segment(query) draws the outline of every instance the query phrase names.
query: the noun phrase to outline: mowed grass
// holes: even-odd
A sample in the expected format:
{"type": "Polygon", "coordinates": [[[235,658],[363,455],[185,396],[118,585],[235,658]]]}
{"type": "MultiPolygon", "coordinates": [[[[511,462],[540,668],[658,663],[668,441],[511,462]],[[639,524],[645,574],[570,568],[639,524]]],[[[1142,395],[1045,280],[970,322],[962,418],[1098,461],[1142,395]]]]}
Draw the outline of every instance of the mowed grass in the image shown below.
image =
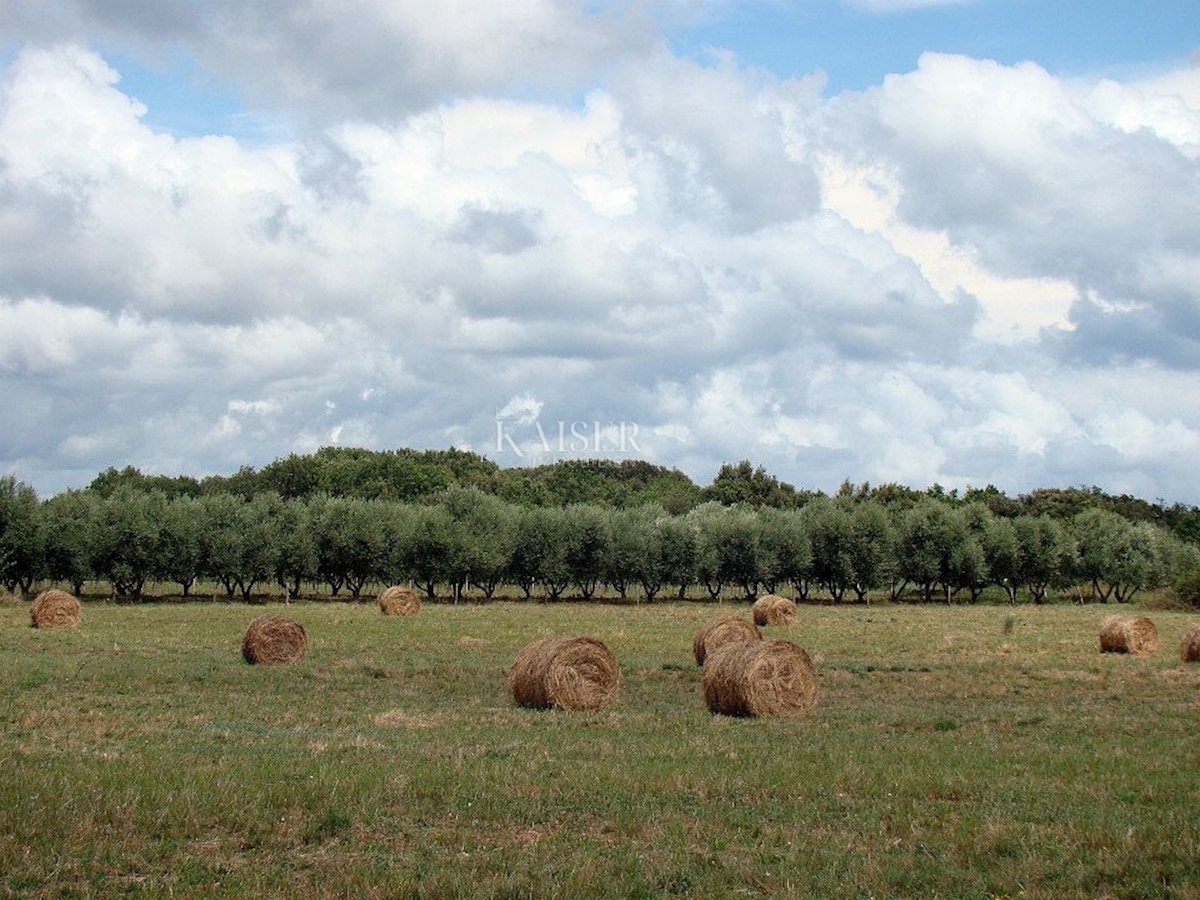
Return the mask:
{"type": "Polygon", "coordinates": [[[372,603],[85,605],[80,629],[55,632],[30,629],[28,603],[0,602],[0,892],[11,896],[698,897],[1200,897],[1200,666],[1179,663],[1177,645],[1196,615],[1154,611],[1163,649],[1147,658],[1099,654],[1098,632],[1109,606],[806,607],[796,627],[767,629],[810,650],[822,679],[817,711],[805,720],[741,720],[709,715],[691,653],[693,632],[710,618],[748,605],[426,604],[415,618],[383,617],[372,603]],[[623,680],[618,702],[601,713],[536,712],[515,707],[505,674],[518,649],[537,637],[575,634],[599,636],[619,657],[623,680]],[[311,646],[304,662],[290,667],[247,666],[239,652],[248,621],[264,612],[288,615],[306,626],[311,646]]]}

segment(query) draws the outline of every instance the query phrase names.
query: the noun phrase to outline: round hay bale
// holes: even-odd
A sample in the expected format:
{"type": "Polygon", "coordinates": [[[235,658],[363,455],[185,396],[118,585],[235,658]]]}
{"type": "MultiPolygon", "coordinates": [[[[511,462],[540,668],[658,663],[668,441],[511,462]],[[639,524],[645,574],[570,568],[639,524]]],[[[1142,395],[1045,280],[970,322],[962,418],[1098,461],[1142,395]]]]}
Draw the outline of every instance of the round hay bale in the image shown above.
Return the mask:
{"type": "Polygon", "coordinates": [[[561,638],[547,638],[530,643],[519,652],[509,672],[509,684],[515,701],[521,706],[538,709],[556,708],[564,710],[595,710],[603,708],[613,701],[619,688],[620,670],[615,656],[601,640],[585,636],[561,638]]]}
{"type": "Polygon", "coordinates": [[[1155,652],[1160,645],[1156,627],[1150,619],[1142,616],[1132,616],[1114,615],[1107,618],[1103,623],[1100,634],[1100,652],[1147,654],[1155,652]]]}
{"type": "Polygon", "coordinates": [[[789,626],[795,624],[797,617],[797,608],[795,602],[779,595],[769,594],[759,597],[753,606],[753,621],[756,626],[778,625],[783,626],[789,626]]]}
{"type": "Polygon", "coordinates": [[[39,594],[34,601],[31,610],[32,628],[70,628],[80,625],[81,611],[80,603],[72,594],[57,589],[50,589],[39,594]]]}
{"type": "Polygon", "coordinates": [[[762,634],[754,623],[735,615],[728,615],[713,620],[700,628],[695,635],[693,643],[693,654],[698,665],[703,665],[707,656],[717,648],[731,643],[739,644],[762,640],[762,634]]]}
{"type": "Polygon", "coordinates": [[[298,623],[285,617],[267,615],[258,617],[251,622],[244,637],[242,649],[246,662],[253,664],[288,664],[300,662],[306,654],[308,644],[305,629],[298,623]]]}
{"type": "Polygon", "coordinates": [[[382,614],[387,615],[414,616],[420,611],[420,600],[417,594],[409,589],[397,586],[391,586],[379,595],[378,601],[382,614]]]}
{"type": "Polygon", "coordinates": [[[1200,623],[1192,627],[1185,635],[1182,641],[1180,649],[1181,662],[1200,662],[1200,623]]]}
{"type": "Polygon", "coordinates": [[[711,712],[734,716],[797,716],[807,714],[816,705],[817,679],[815,668],[807,652],[793,642],[785,640],[767,640],[717,648],[704,664],[703,688],[706,705],[711,712]]]}

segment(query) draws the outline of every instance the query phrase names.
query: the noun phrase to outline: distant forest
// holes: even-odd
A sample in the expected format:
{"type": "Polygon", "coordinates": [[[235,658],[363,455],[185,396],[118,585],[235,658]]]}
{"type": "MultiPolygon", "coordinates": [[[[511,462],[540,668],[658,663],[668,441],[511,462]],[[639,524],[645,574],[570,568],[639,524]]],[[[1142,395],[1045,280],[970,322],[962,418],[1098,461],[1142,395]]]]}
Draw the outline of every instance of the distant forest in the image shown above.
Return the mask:
{"type": "MultiPolygon", "coordinates": [[[[685,513],[706,502],[794,510],[827,495],[784,482],[747,460],[723,465],[709,486],[696,485],[684,472],[639,460],[565,460],[535,467],[505,468],[474,452],[459,450],[373,450],[327,446],[310,455],[293,454],[256,469],[247,465],[229,476],[147,475],[132,467],[106,469],[95,477],[86,490],[105,498],[122,486],[161,492],[169,498],[228,493],[247,499],[271,492],[286,500],[327,496],[421,504],[433,503],[450,487],[474,488],[523,507],[563,507],[580,503],[623,510],[656,503],[673,516],[685,513]]],[[[896,512],[910,508],[927,496],[957,506],[980,502],[999,518],[1045,515],[1064,522],[1094,507],[1117,514],[1132,522],[1148,522],[1159,525],[1189,543],[1200,544],[1200,507],[1110,494],[1097,487],[1041,488],[1012,498],[992,485],[960,492],[934,484],[923,491],[892,483],[874,485],[845,481],[834,496],[875,501],[896,512]]]]}

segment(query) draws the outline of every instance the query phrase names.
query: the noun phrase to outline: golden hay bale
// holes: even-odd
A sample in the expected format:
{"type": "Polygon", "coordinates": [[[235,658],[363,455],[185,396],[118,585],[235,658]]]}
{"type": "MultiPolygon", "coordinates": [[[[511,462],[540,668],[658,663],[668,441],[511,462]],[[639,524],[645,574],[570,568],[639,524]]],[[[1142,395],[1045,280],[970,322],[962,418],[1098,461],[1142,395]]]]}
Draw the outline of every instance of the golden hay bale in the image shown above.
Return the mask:
{"type": "Polygon", "coordinates": [[[1100,634],[1100,646],[1101,652],[1144,654],[1156,652],[1160,644],[1156,627],[1150,619],[1142,616],[1130,616],[1114,615],[1107,618],[1103,623],[1100,634]]]}
{"type": "Polygon", "coordinates": [[[530,643],[519,652],[509,672],[509,684],[515,700],[519,705],[537,709],[556,708],[566,710],[595,710],[607,706],[615,697],[619,688],[620,672],[616,657],[601,640],[585,636],[561,638],[547,638],[530,643]]]}
{"type": "Polygon", "coordinates": [[[777,625],[785,626],[795,624],[797,617],[797,608],[795,602],[779,595],[768,594],[759,598],[753,605],[753,621],[756,626],[777,625]]]}
{"type": "Polygon", "coordinates": [[[406,588],[392,585],[379,595],[378,600],[381,612],[386,615],[414,616],[420,611],[420,600],[417,594],[406,588]]]}
{"type": "Polygon", "coordinates": [[[807,652],[793,642],[785,640],[769,640],[737,645],[728,645],[716,649],[704,664],[703,683],[705,702],[711,712],[735,716],[795,716],[807,714],[816,704],[817,680],[815,668],[807,652]]]}
{"type": "Polygon", "coordinates": [[[1185,635],[1181,644],[1180,651],[1181,662],[1200,662],[1200,623],[1192,627],[1185,635]]]}
{"type": "Polygon", "coordinates": [[[71,628],[80,625],[81,603],[71,594],[61,590],[51,589],[40,593],[34,601],[31,610],[32,628],[71,628]]]}
{"type": "Polygon", "coordinates": [[[258,617],[251,622],[244,637],[242,651],[247,663],[276,664],[298,663],[305,656],[308,645],[306,633],[302,625],[286,617],[266,615],[258,617]]]}
{"type": "Polygon", "coordinates": [[[738,644],[762,640],[762,634],[754,623],[735,615],[727,615],[711,621],[698,630],[693,640],[693,652],[697,665],[703,665],[707,656],[717,648],[730,643],[738,644]]]}

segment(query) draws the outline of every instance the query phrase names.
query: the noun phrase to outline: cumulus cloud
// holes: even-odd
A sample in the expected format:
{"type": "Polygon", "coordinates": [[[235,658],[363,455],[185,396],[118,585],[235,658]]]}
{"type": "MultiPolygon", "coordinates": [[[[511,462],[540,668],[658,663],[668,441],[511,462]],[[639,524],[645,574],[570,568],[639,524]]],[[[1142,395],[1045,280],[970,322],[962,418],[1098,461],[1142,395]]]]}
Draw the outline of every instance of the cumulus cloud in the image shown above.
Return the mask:
{"type": "Polygon", "coordinates": [[[510,0],[502,4],[449,0],[432,4],[418,0],[362,0],[349,7],[312,0],[272,2],[161,0],[116,4],[102,0],[51,0],[36,4],[11,4],[0,16],[0,28],[11,38],[45,42],[101,35],[109,41],[150,53],[165,45],[183,47],[209,69],[241,86],[259,104],[287,103],[314,118],[372,117],[391,120],[455,97],[514,88],[561,92],[585,83],[599,68],[658,43],[652,15],[659,4],[587,3],[577,0],[510,0]]]}
{"type": "Polygon", "coordinates": [[[952,244],[969,248],[989,270],[1007,278],[1031,277],[1067,282],[1077,295],[1058,343],[1071,357],[1149,358],[1168,365],[1190,365],[1197,361],[1196,322],[1194,251],[1200,242],[1190,131],[1182,121],[1200,122],[1200,111],[1188,94],[1171,95],[1158,105],[1146,98],[1139,108],[1142,124],[1136,128],[1114,126],[1111,105],[1103,118],[1093,115],[1098,89],[1061,81],[1031,62],[1012,67],[961,57],[926,53],[915,73],[888,77],[880,87],[841,102],[833,120],[854,130],[850,140],[880,152],[903,189],[897,211],[901,221],[923,230],[943,232],[952,244]],[[1131,317],[1130,298],[1149,307],[1131,317]]]}
{"type": "MultiPolygon", "coordinates": [[[[27,46],[0,78],[0,387],[8,427],[0,436],[0,467],[55,491],[113,464],[205,475],[331,444],[470,448],[516,463],[497,446],[497,418],[523,426],[519,447],[545,450],[528,428],[599,422],[607,441],[636,426],[638,454],[707,481],[721,463],[746,457],[801,485],[832,489],[845,478],[956,486],[993,482],[1011,490],[1092,482],[1149,495],[1200,501],[1200,484],[1177,455],[1200,440],[1196,149],[1197,101],[1186,73],[1145,82],[1066,82],[1039,68],[936,55],[871,90],[824,99],[817,81],[780,79],[723,57],[699,65],[651,45],[625,7],[528,2],[513,12],[550,29],[547,48],[527,48],[524,32],[497,38],[512,58],[490,53],[460,71],[443,71],[503,20],[493,11],[463,34],[451,34],[455,5],[417,25],[408,4],[368,5],[330,26],[314,3],[290,7],[273,35],[257,19],[269,5],[216,5],[210,17],[171,3],[140,32],[204,45],[239,22],[260,53],[278,51],[279,70],[244,74],[250,86],[284,78],[307,51],[310,72],[279,98],[322,111],[320,125],[274,141],[175,137],[153,129],[108,59],[79,42],[27,46]],[[541,77],[584,24],[603,26],[579,46],[580,72],[603,63],[606,77],[570,103],[499,88],[541,77]],[[385,46],[400,51],[416,33],[450,56],[405,61],[393,82],[366,88],[333,45],[360,35],[367,62],[385,46]],[[327,27],[331,43],[308,46],[327,27]]],[[[57,0],[65,29],[129,28],[100,4],[57,0]]],[[[43,20],[7,11],[30,34],[43,20]]]]}

